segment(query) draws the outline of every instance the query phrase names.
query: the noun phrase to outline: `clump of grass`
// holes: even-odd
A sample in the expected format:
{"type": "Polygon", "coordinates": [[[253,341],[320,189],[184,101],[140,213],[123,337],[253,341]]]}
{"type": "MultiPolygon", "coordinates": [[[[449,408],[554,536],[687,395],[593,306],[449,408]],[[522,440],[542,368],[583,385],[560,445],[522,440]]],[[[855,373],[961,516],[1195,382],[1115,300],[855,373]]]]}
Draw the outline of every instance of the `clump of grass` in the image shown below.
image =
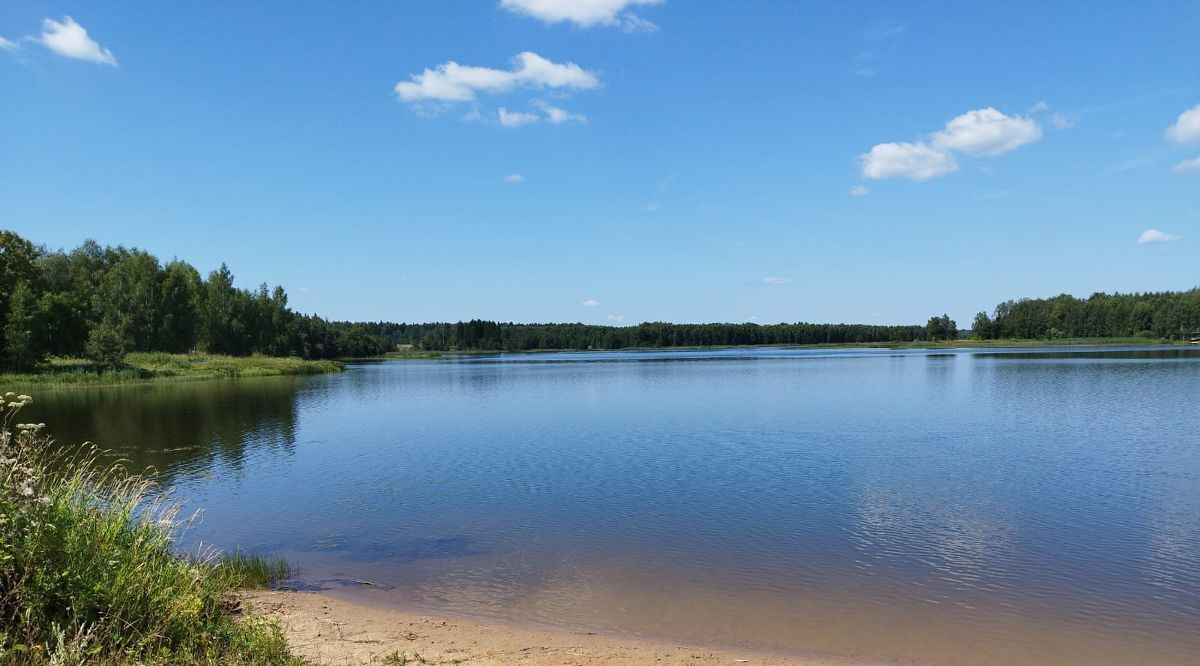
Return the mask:
{"type": "Polygon", "coordinates": [[[257,554],[237,551],[223,554],[216,559],[215,566],[219,574],[227,578],[232,586],[239,589],[264,589],[274,587],[294,575],[293,567],[285,560],[266,558],[257,554]]]}
{"type": "Polygon", "coordinates": [[[14,423],[16,413],[32,399],[8,392],[0,405],[0,664],[136,663],[165,664],[296,664],[277,625],[261,618],[242,615],[233,594],[242,582],[267,583],[287,569],[247,555],[197,560],[175,556],[171,545],[179,523],[179,506],[162,497],[149,480],[97,462],[97,451],[88,444],[76,449],[56,449],[43,431],[44,424],[14,423]]]}

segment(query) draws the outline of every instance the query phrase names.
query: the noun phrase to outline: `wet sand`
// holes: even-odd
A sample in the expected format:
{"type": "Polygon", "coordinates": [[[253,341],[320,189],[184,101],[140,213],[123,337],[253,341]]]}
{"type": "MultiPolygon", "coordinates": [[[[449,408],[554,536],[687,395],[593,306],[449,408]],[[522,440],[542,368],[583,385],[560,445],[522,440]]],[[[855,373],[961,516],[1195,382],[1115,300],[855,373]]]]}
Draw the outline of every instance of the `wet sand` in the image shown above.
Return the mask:
{"type": "Polygon", "coordinates": [[[763,666],[845,666],[880,663],[820,658],[803,658],[662,642],[637,637],[561,629],[526,627],[469,620],[436,617],[355,604],[315,592],[277,591],[247,591],[242,598],[251,611],[278,620],[295,654],[322,664],[339,665],[380,663],[395,652],[409,659],[407,663],[548,666],[613,664],[617,666],[739,664],[763,666]]]}

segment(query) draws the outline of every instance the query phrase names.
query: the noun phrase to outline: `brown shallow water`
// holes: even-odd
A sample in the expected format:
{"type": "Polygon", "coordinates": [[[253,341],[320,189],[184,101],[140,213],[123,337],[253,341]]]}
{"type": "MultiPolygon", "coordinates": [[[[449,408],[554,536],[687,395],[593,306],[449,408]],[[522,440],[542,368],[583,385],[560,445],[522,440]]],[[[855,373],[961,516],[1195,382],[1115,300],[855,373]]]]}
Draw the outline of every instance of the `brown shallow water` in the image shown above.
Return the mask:
{"type": "Polygon", "coordinates": [[[193,549],[198,541],[278,553],[301,565],[296,583],[369,604],[456,616],[571,627],[800,654],[925,662],[987,664],[1132,663],[1193,664],[1200,654],[1200,353],[1181,349],[917,352],[770,349],[703,352],[546,354],[359,365],[338,376],[64,391],[38,395],[37,414],[62,440],[90,439],[158,472],[205,515],[180,546],[193,549]]]}

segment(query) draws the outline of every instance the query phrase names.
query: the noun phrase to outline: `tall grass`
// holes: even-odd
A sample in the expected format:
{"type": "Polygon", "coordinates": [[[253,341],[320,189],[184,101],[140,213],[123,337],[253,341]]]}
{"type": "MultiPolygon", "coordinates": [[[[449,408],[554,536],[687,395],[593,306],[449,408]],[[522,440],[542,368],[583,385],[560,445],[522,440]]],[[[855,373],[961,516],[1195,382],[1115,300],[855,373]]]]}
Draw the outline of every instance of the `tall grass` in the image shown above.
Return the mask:
{"type": "Polygon", "coordinates": [[[287,567],[240,554],[192,559],[174,555],[172,541],[179,524],[179,505],[163,497],[147,479],[97,462],[97,451],[88,444],[75,449],[56,449],[39,424],[15,424],[15,414],[32,399],[8,392],[0,409],[0,664],[150,663],[155,664],[295,664],[277,625],[266,620],[242,614],[233,593],[243,585],[264,586],[288,574],[287,567]]]}

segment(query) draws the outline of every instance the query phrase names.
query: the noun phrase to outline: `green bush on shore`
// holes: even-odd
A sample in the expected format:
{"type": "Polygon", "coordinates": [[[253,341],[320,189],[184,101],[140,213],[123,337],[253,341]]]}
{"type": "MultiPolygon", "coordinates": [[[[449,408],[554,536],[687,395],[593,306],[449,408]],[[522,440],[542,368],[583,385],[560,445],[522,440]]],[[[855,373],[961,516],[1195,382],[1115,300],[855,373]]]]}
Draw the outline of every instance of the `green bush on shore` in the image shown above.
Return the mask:
{"type": "Polygon", "coordinates": [[[32,399],[8,392],[0,405],[0,664],[32,664],[148,663],[153,664],[296,664],[277,625],[265,619],[242,614],[234,593],[238,588],[266,586],[289,574],[286,566],[242,554],[194,559],[177,556],[172,548],[180,508],[156,492],[151,482],[118,466],[101,467],[90,444],[73,450],[56,449],[39,424],[15,424],[15,414],[32,399]]]}

